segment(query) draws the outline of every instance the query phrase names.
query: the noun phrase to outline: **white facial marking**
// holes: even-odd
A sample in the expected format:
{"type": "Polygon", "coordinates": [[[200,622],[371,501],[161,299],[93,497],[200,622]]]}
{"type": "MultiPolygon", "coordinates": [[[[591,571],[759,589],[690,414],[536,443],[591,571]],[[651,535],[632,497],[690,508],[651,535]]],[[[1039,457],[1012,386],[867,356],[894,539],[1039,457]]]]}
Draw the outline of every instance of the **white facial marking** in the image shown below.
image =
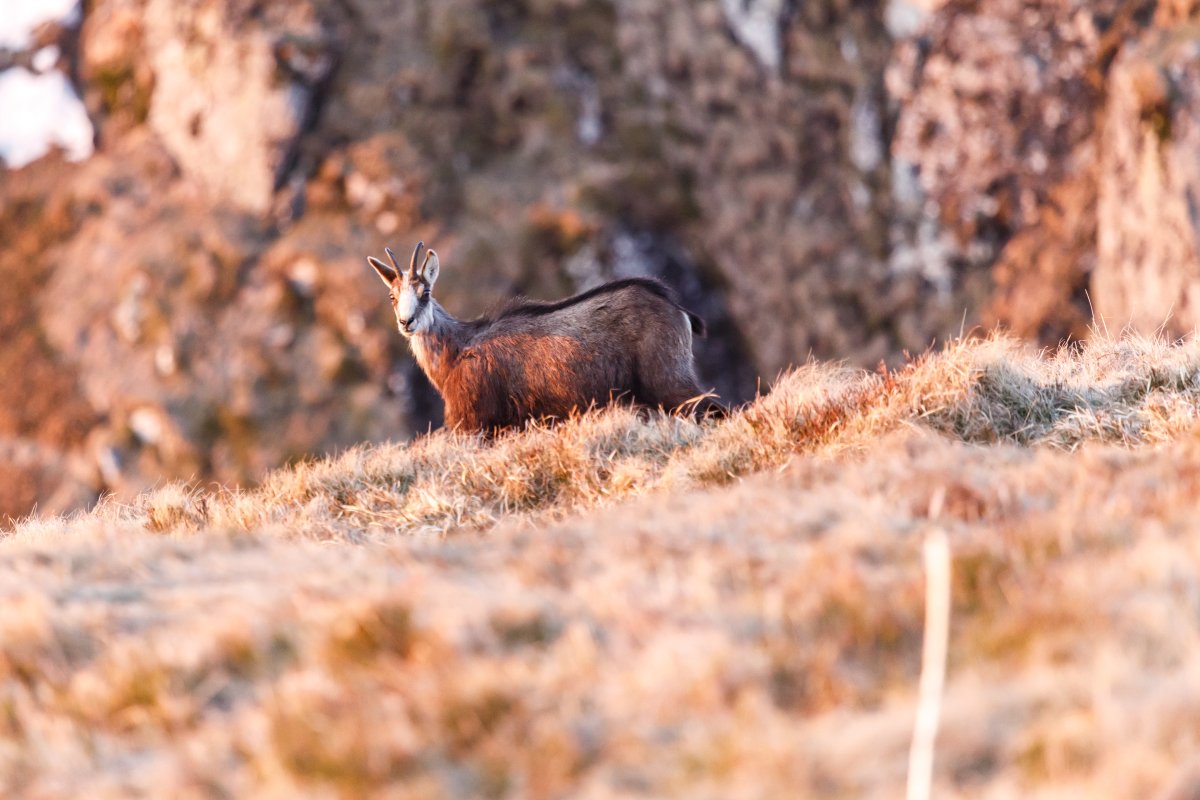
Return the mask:
{"type": "Polygon", "coordinates": [[[399,331],[406,336],[410,336],[418,332],[422,319],[414,319],[420,308],[420,296],[416,287],[411,283],[405,282],[399,287],[394,287],[393,291],[397,296],[395,310],[399,331]]]}

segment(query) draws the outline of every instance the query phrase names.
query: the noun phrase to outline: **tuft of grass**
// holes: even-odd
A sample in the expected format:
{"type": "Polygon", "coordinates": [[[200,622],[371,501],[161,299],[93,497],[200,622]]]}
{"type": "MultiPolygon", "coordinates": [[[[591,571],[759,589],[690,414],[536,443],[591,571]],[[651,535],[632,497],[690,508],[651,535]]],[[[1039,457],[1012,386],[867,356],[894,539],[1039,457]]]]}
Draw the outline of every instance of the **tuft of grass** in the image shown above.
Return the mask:
{"type": "Polygon", "coordinates": [[[367,664],[385,655],[401,659],[408,658],[417,642],[420,635],[414,622],[412,610],[408,603],[389,598],[382,601],[368,604],[362,611],[345,615],[335,624],[327,643],[328,659],[332,661],[343,661],[350,664],[367,664]]]}
{"type": "Polygon", "coordinates": [[[342,684],[327,673],[310,670],[284,677],[268,709],[270,738],[274,755],[286,771],[302,782],[319,782],[339,787],[343,792],[360,793],[370,786],[385,786],[410,774],[418,765],[415,738],[412,731],[401,724],[382,736],[380,722],[388,717],[372,700],[369,683],[342,684]]]}

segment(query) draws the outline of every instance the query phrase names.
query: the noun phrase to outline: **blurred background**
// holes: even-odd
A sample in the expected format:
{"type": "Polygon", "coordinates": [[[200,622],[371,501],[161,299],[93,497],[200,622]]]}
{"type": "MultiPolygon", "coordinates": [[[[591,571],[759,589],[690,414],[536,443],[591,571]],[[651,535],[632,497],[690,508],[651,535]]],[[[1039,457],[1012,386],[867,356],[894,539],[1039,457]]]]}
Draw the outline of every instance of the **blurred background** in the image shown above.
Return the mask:
{"type": "Polygon", "coordinates": [[[32,511],[64,512],[178,478],[248,485],[273,466],[367,441],[406,438],[440,423],[440,401],[408,356],[382,289],[363,257],[424,240],[443,254],[439,299],[455,314],[469,317],[514,294],[554,299],[618,276],[654,275],[675,286],[712,331],[696,348],[704,382],[735,403],[768,386],[780,370],[811,357],[893,364],[961,331],[1001,326],[1039,343],[1086,337],[1095,312],[1111,326],[1190,331],[1200,307],[1200,1],[1125,0],[149,0],[0,0],[0,521],[32,511]]]}

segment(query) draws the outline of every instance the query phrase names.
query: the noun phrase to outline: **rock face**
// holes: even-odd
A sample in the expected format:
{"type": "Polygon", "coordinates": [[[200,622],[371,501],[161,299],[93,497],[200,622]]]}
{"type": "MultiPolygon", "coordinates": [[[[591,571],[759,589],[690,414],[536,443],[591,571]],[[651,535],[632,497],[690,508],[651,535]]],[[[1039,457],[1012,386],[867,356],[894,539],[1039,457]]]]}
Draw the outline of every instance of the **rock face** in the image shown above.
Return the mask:
{"type": "Polygon", "coordinates": [[[146,57],[156,79],[149,111],[149,124],[183,170],[223,200],[250,211],[265,212],[290,165],[297,137],[313,105],[316,91],[334,66],[312,7],[306,3],[280,2],[252,4],[165,0],[147,0],[144,15],[146,57]]]}
{"type": "Polygon", "coordinates": [[[1161,327],[1180,336],[1200,325],[1200,158],[1200,31],[1192,24],[1151,31],[1122,52],[1112,69],[1111,98],[1105,114],[1099,204],[1099,251],[1095,282],[1098,310],[1110,329],[1128,325],[1147,332],[1161,327]]]}
{"type": "Polygon", "coordinates": [[[0,273],[15,291],[0,294],[0,367],[35,378],[36,392],[0,387],[0,467],[30,477],[0,502],[0,513],[23,513],[33,498],[123,495],[175,477],[249,483],[271,465],[365,441],[413,435],[438,422],[440,403],[411,361],[364,255],[425,240],[444,256],[438,299],[464,317],[515,293],[557,298],[617,276],[655,275],[673,284],[713,330],[696,348],[703,380],[731,402],[746,398],[781,369],[812,356],[874,365],[981,322],[998,321],[1045,342],[1086,331],[1088,291],[1115,314],[1149,320],[1162,302],[1191,310],[1189,276],[1139,300],[1141,268],[1194,270],[1192,71],[1186,35],[1152,35],[1194,15],[1194,2],[1035,0],[864,3],[766,0],[438,0],[268,0],[95,0],[77,30],[57,34],[98,131],[97,155],[73,168],[52,157],[0,178],[0,273]],[[1118,221],[1121,198],[1134,198],[1135,214],[1118,221]],[[1170,234],[1147,227],[1168,219],[1170,234]]]}
{"type": "Polygon", "coordinates": [[[632,199],[627,213],[649,216],[674,203],[679,220],[672,220],[692,251],[704,256],[727,289],[733,316],[746,335],[757,372],[767,377],[811,353],[823,357],[845,355],[870,363],[906,347],[920,349],[938,309],[918,308],[912,300],[926,289],[919,276],[893,276],[888,269],[887,207],[891,199],[883,120],[886,114],[881,76],[891,45],[878,8],[830,3],[802,4],[779,26],[779,63],[762,47],[744,45],[750,34],[737,26],[732,38],[726,5],[746,6],[746,25],[774,16],[763,9],[773,4],[628,4],[618,7],[617,32],[627,92],[614,112],[614,131],[627,173],[617,192],[621,197],[662,199],[648,212],[632,199]]]}
{"type": "Polygon", "coordinates": [[[207,207],[189,183],[176,177],[167,154],[148,134],[126,137],[109,160],[94,160],[75,178],[72,201],[93,207],[70,239],[48,251],[56,265],[41,296],[40,319],[47,340],[74,368],[82,395],[104,422],[89,437],[98,464],[110,465],[101,475],[105,488],[125,494],[139,489],[155,475],[213,474],[227,481],[248,482],[274,464],[361,441],[383,439],[405,431],[405,408],[388,390],[392,338],[374,281],[353,248],[330,250],[300,225],[279,238],[253,216],[225,207],[207,207]],[[113,185],[129,187],[123,193],[108,193],[113,185]],[[367,309],[378,311],[368,326],[367,309]]]}
{"type": "Polygon", "coordinates": [[[1002,245],[1013,232],[1034,223],[1052,187],[1081,170],[1089,156],[1079,146],[1091,137],[1105,92],[1095,75],[1105,29],[1127,1],[1054,0],[1043,2],[1001,0],[985,3],[951,0],[933,17],[923,39],[904,44],[899,59],[912,78],[910,87],[898,80],[892,85],[902,105],[895,142],[896,152],[919,167],[921,186],[938,205],[941,218],[964,240],[977,240],[980,246],[1002,245]]]}
{"type": "Polygon", "coordinates": [[[1117,48],[1148,23],[1156,3],[1143,0],[1002,0],[985,3],[951,0],[933,16],[924,36],[901,45],[888,82],[901,107],[894,146],[898,155],[917,166],[921,184],[942,223],[955,235],[958,247],[950,257],[953,272],[990,272],[992,287],[975,297],[985,324],[1001,324],[1019,334],[1053,343],[1063,337],[1085,335],[1091,317],[1085,292],[1095,262],[1098,123],[1106,98],[1106,72],[1117,48]]]}
{"type": "Polygon", "coordinates": [[[98,481],[84,480],[85,491],[75,504],[52,505],[60,485],[76,482],[76,469],[66,467],[97,423],[97,415],[81,396],[74,371],[45,339],[37,311],[37,299],[52,267],[44,252],[62,237],[69,236],[75,224],[77,209],[46,188],[68,184],[80,166],[67,164],[57,155],[15,172],[0,171],[0,242],[0,271],[5,285],[0,297],[0,373],[9,378],[0,382],[0,493],[0,526],[10,517],[26,514],[35,506],[54,512],[65,512],[94,500],[98,481]]]}

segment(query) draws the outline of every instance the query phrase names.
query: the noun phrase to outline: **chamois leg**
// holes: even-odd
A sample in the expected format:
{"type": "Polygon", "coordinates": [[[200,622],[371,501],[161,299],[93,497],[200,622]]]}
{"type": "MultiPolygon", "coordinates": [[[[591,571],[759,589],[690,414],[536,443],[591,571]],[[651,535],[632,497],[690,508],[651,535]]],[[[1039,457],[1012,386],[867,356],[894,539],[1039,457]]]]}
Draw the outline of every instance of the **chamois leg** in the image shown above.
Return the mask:
{"type": "Polygon", "coordinates": [[[643,376],[640,400],[648,406],[659,407],[672,414],[691,416],[698,421],[708,418],[721,418],[727,415],[727,409],[718,401],[700,387],[691,369],[685,371],[668,369],[643,376]]]}
{"type": "Polygon", "coordinates": [[[724,407],[701,388],[697,380],[692,352],[692,322],[681,313],[679,317],[682,329],[673,324],[648,325],[637,345],[635,367],[638,401],[652,407],[658,407],[677,415],[688,415],[698,420],[726,414],[724,407]]]}
{"type": "Polygon", "coordinates": [[[693,403],[686,404],[696,421],[702,421],[708,419],[725,419],[729,414],[729,409],[722,403],[714,397],[706,394],[693,403]]]}

